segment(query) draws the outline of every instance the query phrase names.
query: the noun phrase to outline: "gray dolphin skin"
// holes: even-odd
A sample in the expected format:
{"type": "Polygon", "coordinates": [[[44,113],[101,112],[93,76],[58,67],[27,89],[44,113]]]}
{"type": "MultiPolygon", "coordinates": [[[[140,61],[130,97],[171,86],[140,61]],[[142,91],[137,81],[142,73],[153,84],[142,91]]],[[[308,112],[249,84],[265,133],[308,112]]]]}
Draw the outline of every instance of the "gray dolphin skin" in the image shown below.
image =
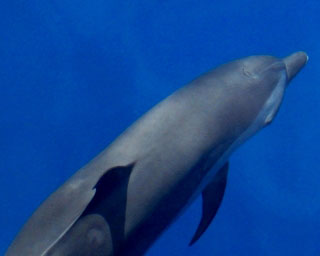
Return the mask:
{"type": "Polygon", "coordinates": [[[306,63],[309,57],[303,52],[297,52],[283,59],[270,56],[252,56],[227,63],[201,76],[174,93],[154,107],[120,135],[114,142],[89,163],[78,171],[47,199],[39,207],[24,226],[7,251],[6,256],[88,256],[110,256],[127,255],[134,256],[143,255],[160,234],[173,222],[196,196],[202,194],[203,203],[202,216],[198,227],[189,244],[196,242],[205,231],[216,214],[222,200],[227,180],[229,155],[243,142],[273,120],[279,108],[287,85],[306,63]]]}

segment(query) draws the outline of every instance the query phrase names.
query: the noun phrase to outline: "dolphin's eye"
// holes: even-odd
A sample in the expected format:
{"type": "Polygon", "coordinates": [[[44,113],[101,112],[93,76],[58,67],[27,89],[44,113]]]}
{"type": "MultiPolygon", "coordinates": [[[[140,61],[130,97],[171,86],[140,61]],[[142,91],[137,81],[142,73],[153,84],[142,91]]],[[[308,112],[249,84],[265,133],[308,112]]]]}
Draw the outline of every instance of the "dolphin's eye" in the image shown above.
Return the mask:
{"type": "Polygon", "coordinates": [[[242,74],[247,77],[251,79],[257,79],[257,75],[244,64],[242,67],[242,74]]]}
{"type": "Polygon", "coordinates": [[[102,231],[98,229],[94,228],[92,228],[88,231],[87,235],[88,241],[90,245],[96,248],[101,246],[103,244],[104,240],[104,235],[102,231]]]}
{"type": "Polygon", "coordinates": [[[248,70],[246,66],[243,66],[242,69],[243,74],[248,77],[251,77],[252,75],[252,73],[248,70]]]}

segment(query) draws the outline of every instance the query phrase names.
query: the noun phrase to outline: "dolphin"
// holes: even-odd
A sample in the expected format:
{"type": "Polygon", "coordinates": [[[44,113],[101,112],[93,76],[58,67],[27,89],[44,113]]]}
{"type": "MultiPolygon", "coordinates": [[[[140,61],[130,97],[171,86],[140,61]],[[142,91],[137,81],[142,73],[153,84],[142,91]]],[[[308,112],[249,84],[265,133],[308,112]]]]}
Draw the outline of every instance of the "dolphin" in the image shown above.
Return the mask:
{"type": "Polygon", "coordinates": [[[308,58],[305,52],[297,52],[285,58],[278,58],[270,56],[252,56],[236,60],[220,66],[200,76],[159,103],[123,132],[113,143],[77,172],[43,202],[26,223],[9,248],[6,255],[13,256],[29,255],[36,256],[110,256],[127,255],[134,256],[143,255],[154,241],[197,196],[201,193],[203,204],[201,221],[191,240],[190,245],[195,243],[205,231],[216,214],[221,203],[227,182],[229,156],[236,148],[259,130],[271,123],[278,111],[288,84],[307,62],[308,58]]]}

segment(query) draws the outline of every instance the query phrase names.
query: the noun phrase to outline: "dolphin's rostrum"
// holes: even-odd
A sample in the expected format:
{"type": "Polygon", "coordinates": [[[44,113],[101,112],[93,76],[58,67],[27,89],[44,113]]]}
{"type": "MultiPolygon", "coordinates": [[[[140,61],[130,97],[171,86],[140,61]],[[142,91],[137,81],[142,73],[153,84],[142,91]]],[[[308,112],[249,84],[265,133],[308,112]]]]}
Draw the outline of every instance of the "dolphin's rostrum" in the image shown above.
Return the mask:
{"type": "Polygon", "coordinates": [[[9,248],[6,255],[13,256],[29,255],[36,256],[61,255],[76,256],[111,256],[126,255],[135,256],[142,255],[162,232],[200,192],[203,197],[203,213],[199,226],[189,244],[196,242],[206,229],[215,215],[222,200],[227,181],[228,159],[231,153],[248,138],[272,121],[279,108],[286,86],[307,62],[307,55],[301,51],[282,59],[269,56],[252,56],[227,63],[199,77],[158,104],[131,126],[108,147],[94,159],[76,173],[44,202],[30,218],[9,248]]]}

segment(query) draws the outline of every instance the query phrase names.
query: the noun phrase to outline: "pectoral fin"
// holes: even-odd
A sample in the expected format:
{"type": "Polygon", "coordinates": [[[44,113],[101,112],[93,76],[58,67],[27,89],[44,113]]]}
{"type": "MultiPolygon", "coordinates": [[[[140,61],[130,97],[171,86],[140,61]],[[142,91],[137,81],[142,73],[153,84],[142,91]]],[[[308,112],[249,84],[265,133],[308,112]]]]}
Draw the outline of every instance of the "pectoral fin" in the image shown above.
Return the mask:
{"type": "Polygon", "coordinates": [[[227,180],[227,176],[229,164],[228,165],[228,161],[218,172],[213,179],[202,192],[202,217],[199,225],[189,245],[190,246],[194,244],[201,236],[206,230],[215,216],[217,212],[222,201],[225,190],[227,180]]]}

